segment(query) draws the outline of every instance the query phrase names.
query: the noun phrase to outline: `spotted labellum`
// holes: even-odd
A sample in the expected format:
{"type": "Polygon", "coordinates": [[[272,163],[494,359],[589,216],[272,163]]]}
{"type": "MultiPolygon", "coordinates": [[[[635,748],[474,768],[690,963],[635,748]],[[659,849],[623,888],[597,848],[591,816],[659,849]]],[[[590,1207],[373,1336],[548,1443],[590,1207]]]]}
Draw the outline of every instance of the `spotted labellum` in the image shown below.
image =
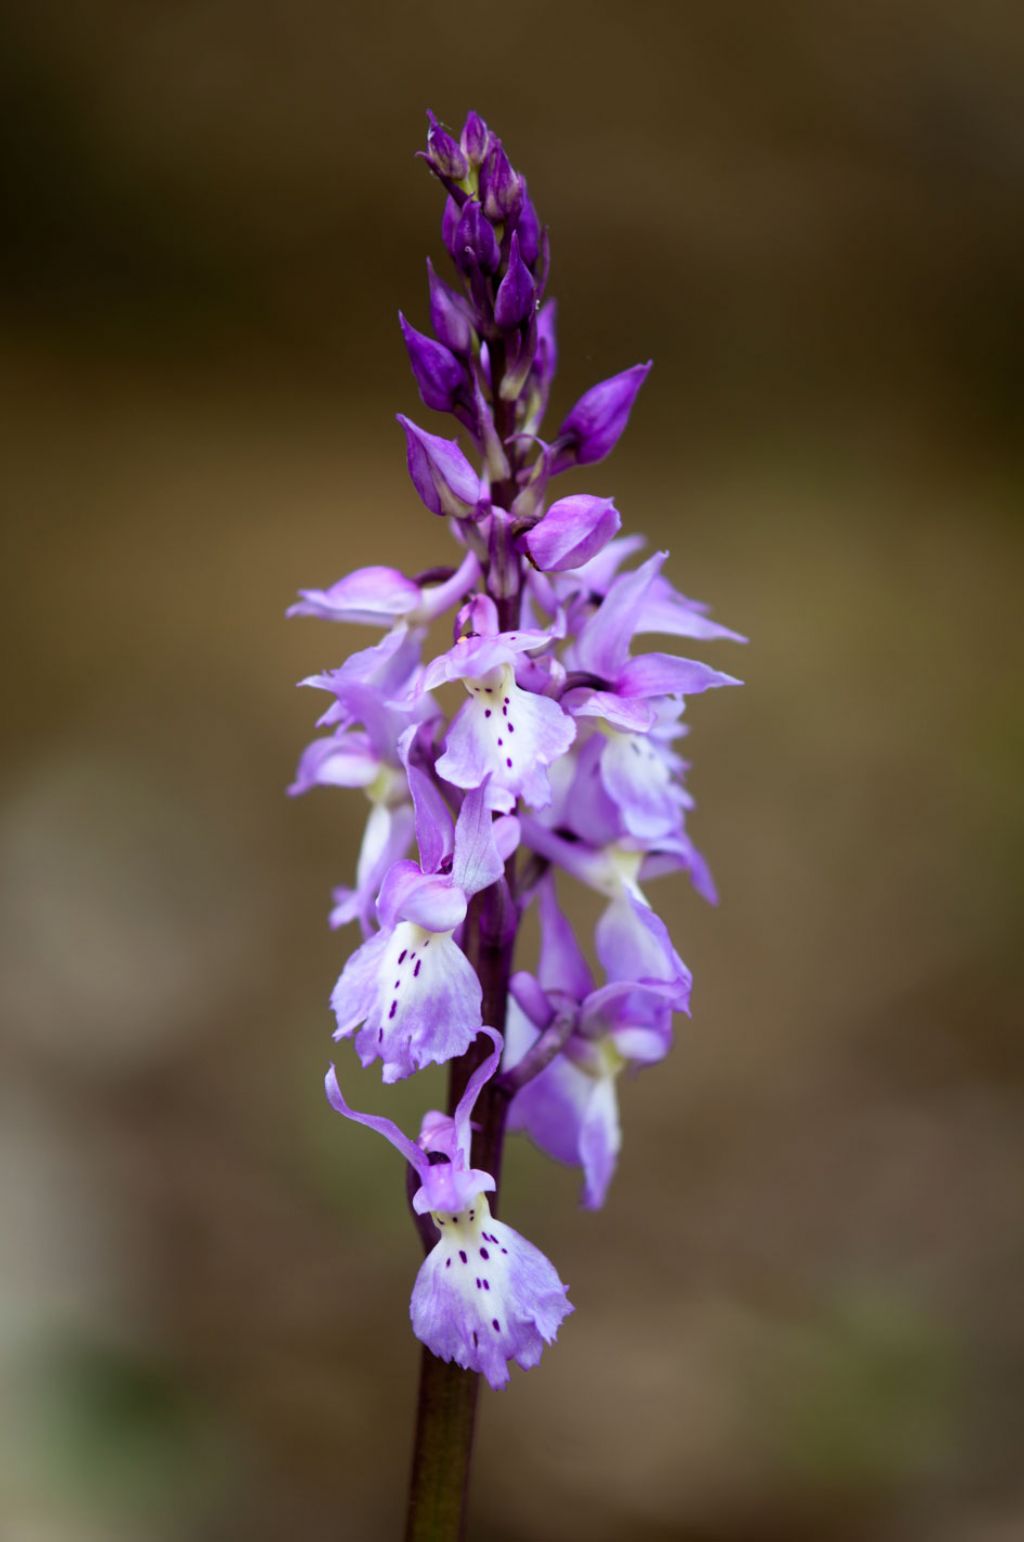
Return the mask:
{"type": "Polygon", "coordinates": [[[449,418],[447,427],[397,418],[412,490],[454,544],[427,573],[374,565],[300,593],[288,614],[378,630],[377,640],[303,683],[327,702],[289,790],[297,795],[322,786],[362,789],[370,808],[353,884],[334,891],[331,925],[359,928],[330,997],[341,1057],[326,1075],[327,1101],[336,1112],[383,1135],[406,1161],[410,1207],[426,1252],[411,1293],[411,1326],[432,1360],[506,1386],[512,1365],[534,1367],[572,1309],[555,1265],[496,1214],[505,1133],[520,1131],[553,1161],[580,1169],[582,1205],[593,1211],[606,1204],[620,1158],[632,1076],[666,1061],[677,1016],[691,1012],[692,977],[655,906],[655,880],[682,871],[704,899],[715,901],[714,881],[687,828],[693,806],[678,745],[689,729],[688,699],[739,681],[707,662],[644,646],[650,635],[714,645],[745,641],[672,585],[663,550],[641,558],[642,537],[626,533],[601,465],[621,438],[652,366],[643,361],[590,386],[546,429],[557,360],[555,303],[546,295],[550,247],[525,178],[476,112],[455,133],[431,115],[422,159],[442,188],[441,245],[451,261],[447,273],[428,260],[426,300],[397,319],[415,385],[426,409],[449,418]],[[359,1075],[353,1056],[387,1085],[439,1064],[450,1068],[448,1112],[427,1111],[415,1141],[385,1115],[355,1113],[342,1091],[359,1075]],[[593,889],[604,901],[591,938],[569,920],[573,884],[593,889]],[[539,912],[540,954],[533,962],[516,950],[522,919],[531,905],[539,912]],[[594,491],[564,487],[564,473],[588,467],[594,491]]]}

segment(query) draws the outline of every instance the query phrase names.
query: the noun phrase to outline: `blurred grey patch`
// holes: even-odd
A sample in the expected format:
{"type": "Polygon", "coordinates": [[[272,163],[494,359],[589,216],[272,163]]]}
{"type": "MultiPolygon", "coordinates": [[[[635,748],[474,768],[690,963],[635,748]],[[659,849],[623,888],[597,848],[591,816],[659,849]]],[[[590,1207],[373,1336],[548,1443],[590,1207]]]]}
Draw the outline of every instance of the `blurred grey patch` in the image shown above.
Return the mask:
{"type": "Polygon", "coordinates": [[[0,1012],[17,1040],[104,1074],[136,1069],[168,1053],[175,1042],[192,1033],[241,983],[269,912],[252,877],[237,824],[218,817],[216,806],[183,796],[171,777],[149,761],[77,753],[36,766],[8,796],[0,814],[0,1012]]]}

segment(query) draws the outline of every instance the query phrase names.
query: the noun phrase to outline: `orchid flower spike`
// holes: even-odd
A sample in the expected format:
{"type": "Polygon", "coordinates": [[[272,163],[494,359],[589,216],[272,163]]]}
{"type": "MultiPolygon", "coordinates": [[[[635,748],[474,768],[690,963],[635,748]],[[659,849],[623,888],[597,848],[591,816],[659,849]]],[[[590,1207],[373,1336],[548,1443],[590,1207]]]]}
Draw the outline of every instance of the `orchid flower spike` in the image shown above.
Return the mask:
{"type": "MultiPolygon", "coordinates": [[[[406,304],[398,317],[414,384],[425,406],[449,417],[446,432],[433,434],[399,413],[409,477],[433,535],[453,545],[418,574],[398,530],[384,532],[386,565],[362,567],[324,588],[304,588],[287,614],[380,629],[379,640],[301,681],[325,702],[288,792],[327,787],[360,789],[370,806],[352,878],[332,892],[331,926],[359,925],[331,995],[335,1034],[390,1084],[438,1063],[451,1065],[449,1112],[427,1111],[415,1142],[388,1119],[351,1110],[332,1065],[325,1085],[334,1110],[383,1134],[413,1168],[420,1235],[437,1233],[411,1294],[412,1328],[433,1355],[505,1385],[511,1364],[534,1366],[571,1308],[552,1263],[495,1215],[504,1126],[526,1133],[546,1156],[580,1168],[585,1208],[606,1204],[622,1145],[627,1076],[667,1058],[677,1017],[690,1014],[693,979],[654,903],[653,880],[682,872],[705,900],[718,900],[711,873],[690,832],[696,812],[681,749],[710,692],[741,682],[712,663],[637,643],[650,634],[703,646],[746,641],[670,580],[665,550],[643,557],[644,536],[623,529],[623,511],[605,486],[551,496],[561,473],[600,464],[619,443],[652,365],[643,362],[599,382],[549,419],[560,367],[548,232],[512,151],[474,110],[455,133],[430,112],[422,158],[443,191],[438,213],[447,273],[427,263],[426,305],[406,304]],[[602,897],[594,926],[574,926],[558,899],[573,882],[602,897]],[[520,925],[536,902],[541,944],[532,958],[520,925]]],[[[432,1402],[424,1397],[418,1440],[422,1454],[432,1402]]],[[[380,512],[374,507],[345,515],[370,523],[380,512]]],[[[427,1359],[424,1386],[441,1373],[427,1359]]]]}

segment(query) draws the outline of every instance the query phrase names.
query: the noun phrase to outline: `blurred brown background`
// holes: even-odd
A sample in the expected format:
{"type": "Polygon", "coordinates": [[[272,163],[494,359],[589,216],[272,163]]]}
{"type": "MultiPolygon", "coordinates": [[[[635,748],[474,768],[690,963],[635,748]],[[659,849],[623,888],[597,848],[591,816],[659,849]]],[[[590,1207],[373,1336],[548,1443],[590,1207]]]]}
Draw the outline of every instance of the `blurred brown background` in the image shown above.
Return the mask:
{"type": "MultiPolygon", "coordinates": [[[[672,880],[654,892],[696,977],[695,1014],[667,1065],[623,1089],[627,1144],[606,1212],[579,1213],[576,1177],[514,1147],[504,1214],[553,1255],[578,1307],[554,1353],[482,1408],[472,1535],[495,1542],[725,1542],[851,1539],[1005,1542],[1024,1535],[1021,953],[1020,425],[1024,143],[1020,6],[907,0],[355,8],[322,0],[150,4],[8,0],[0,37],[2,119],[7,747],[0,779],[3,1061],[0,1079],[0,1536],[13,1542],[377,1542],[400,1528],[417,1355],[404,1318],[417,1255],[392,1154],[326,1111],[319,1080],[331,1048],[327,994],[354,937],[325,928],[330,885],[348,880],[365,806],[358,794],[282,795],[316,705],[292,682],[373,637],[281,618],[294,590],[377,560],[415,570],[438,562],[443,533],[408,487],[394,410],[431,422],[408,381],[395,310],[425,322],[424,254],[438,251],[439,192],[416,161],[428,104],[453,123],[474,105],[500,130],[553,232],[563,351],[554,414],[596,379],[653,354],[657,364],[619,454],[577,484],[616,497],[628,524],[672,548],[672,576],[755,642],[713,657],[749,685],[694,704],[695,823],[725,897],[715,913],[672,880]]],[[[384,1093],[369,1074],[350,1079],[352,1100],[415,1120],[424,1086],[384,1093]]]]}

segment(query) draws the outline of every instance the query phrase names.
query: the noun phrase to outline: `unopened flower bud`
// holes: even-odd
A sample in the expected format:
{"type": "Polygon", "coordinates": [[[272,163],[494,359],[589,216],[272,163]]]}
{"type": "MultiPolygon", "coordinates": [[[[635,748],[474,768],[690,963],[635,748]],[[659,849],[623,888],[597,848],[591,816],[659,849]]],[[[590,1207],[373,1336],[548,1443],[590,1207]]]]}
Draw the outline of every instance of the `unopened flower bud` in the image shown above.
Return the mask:
{"type": "Polygon", "coordinates": [[[500,140],[492,139],[485,159],[480,169],[480,191],[484,212],[491,221],[504,222],[517,212],[522,203],[522,180],[512,168],[500,140]]]}
{"type": "Polygon", "coordinates": [[[480,202],[470,198],[463,206],[456,231],[452,253],[453,259],[462,272],[469,274],[476,267],[485,274],[494,274],[500,265],[500,249],[492,227],[485,217],[480,202]]]}
{"type": "Polygon", "coordinates": [[[465,384],[465,374],[462,366],[448,348],[410,326],[400,312],[400,323],[412,370],[423,401],[429,407],[437,411],[451,411],[465,384]]]}
{"type": "Polygon", "coordinates": [[[416,491],[427,508],[434,514],[462,519],[474,518],[484,511],[481,506],[479,477],[456,441],[427,433],[402,415],[397,415],[406,435],[408,470],[416,491]]]}
{"type": "Polygon", "coordinates": [[[541,225],[534,205],[529,197],[525,179],[521,179],[522,185],[522,203],[519,213],[516,227],[519,238],[521,255],[524,262],[532,269],[537,262],[541,247],[541,225]]]}
{"type": "Polygon", "coordinates": [[[527,322],[507,335],[508,341],[505,372],[500,387],[500,396],[504,401],[517,401],[521,395],[529,377],[537,344],[537,323],[535,311],[531,309],[527,322]]]}
{"type": "Polygon", "coordinates": [[[460,146],[467,159],[472,165],[479,166],[486,154],[490,141],[490,135],[486,123],[475,111],[470,111],[465,121],[460,138],[460,146]]]}
{"type": "Polygon", "coordinates": [[[578,400],[559,430],[559,439],[568,442],[556,460],[554,470],[563,470],[574,464],[587,464],[601,460],[612,450],[625,429],[634,400],[651,367],[651,362],[631,368],[594,386],[578,400]]]}
{"type": "Polygon", "coordinates": [[[442,240],[453,261],[457,263],[457,249],[458,229],[461,216],[461,210],[455,199],[449,196],[446,201],[442,216],[441,227],[442,240]]]}
{"type": "Polygon", "coordinates": [[[427,112],[429,122],[426,157],[429,165],[440,176],[460,183],[467,175],[469,169],[467,159],[458,143],[437,120],[432,111],[427,112]]]}
{"type": "Polygon", "coordinates": [[[439,341],[456,354],[469,355],[472,344],[472,326],[464,300],[438,277],[429,258],[427,260],[431,323],[439,341]]]}
{"type": "Polygon", "coordinates": [[[521,258],[517,233],[512,234],[507,271],[499,286],[495,301],[494,314],[497,325],[504,331],[512,331],[530,316],[535,306],[535,288],[529,270],[521,258]]]}

